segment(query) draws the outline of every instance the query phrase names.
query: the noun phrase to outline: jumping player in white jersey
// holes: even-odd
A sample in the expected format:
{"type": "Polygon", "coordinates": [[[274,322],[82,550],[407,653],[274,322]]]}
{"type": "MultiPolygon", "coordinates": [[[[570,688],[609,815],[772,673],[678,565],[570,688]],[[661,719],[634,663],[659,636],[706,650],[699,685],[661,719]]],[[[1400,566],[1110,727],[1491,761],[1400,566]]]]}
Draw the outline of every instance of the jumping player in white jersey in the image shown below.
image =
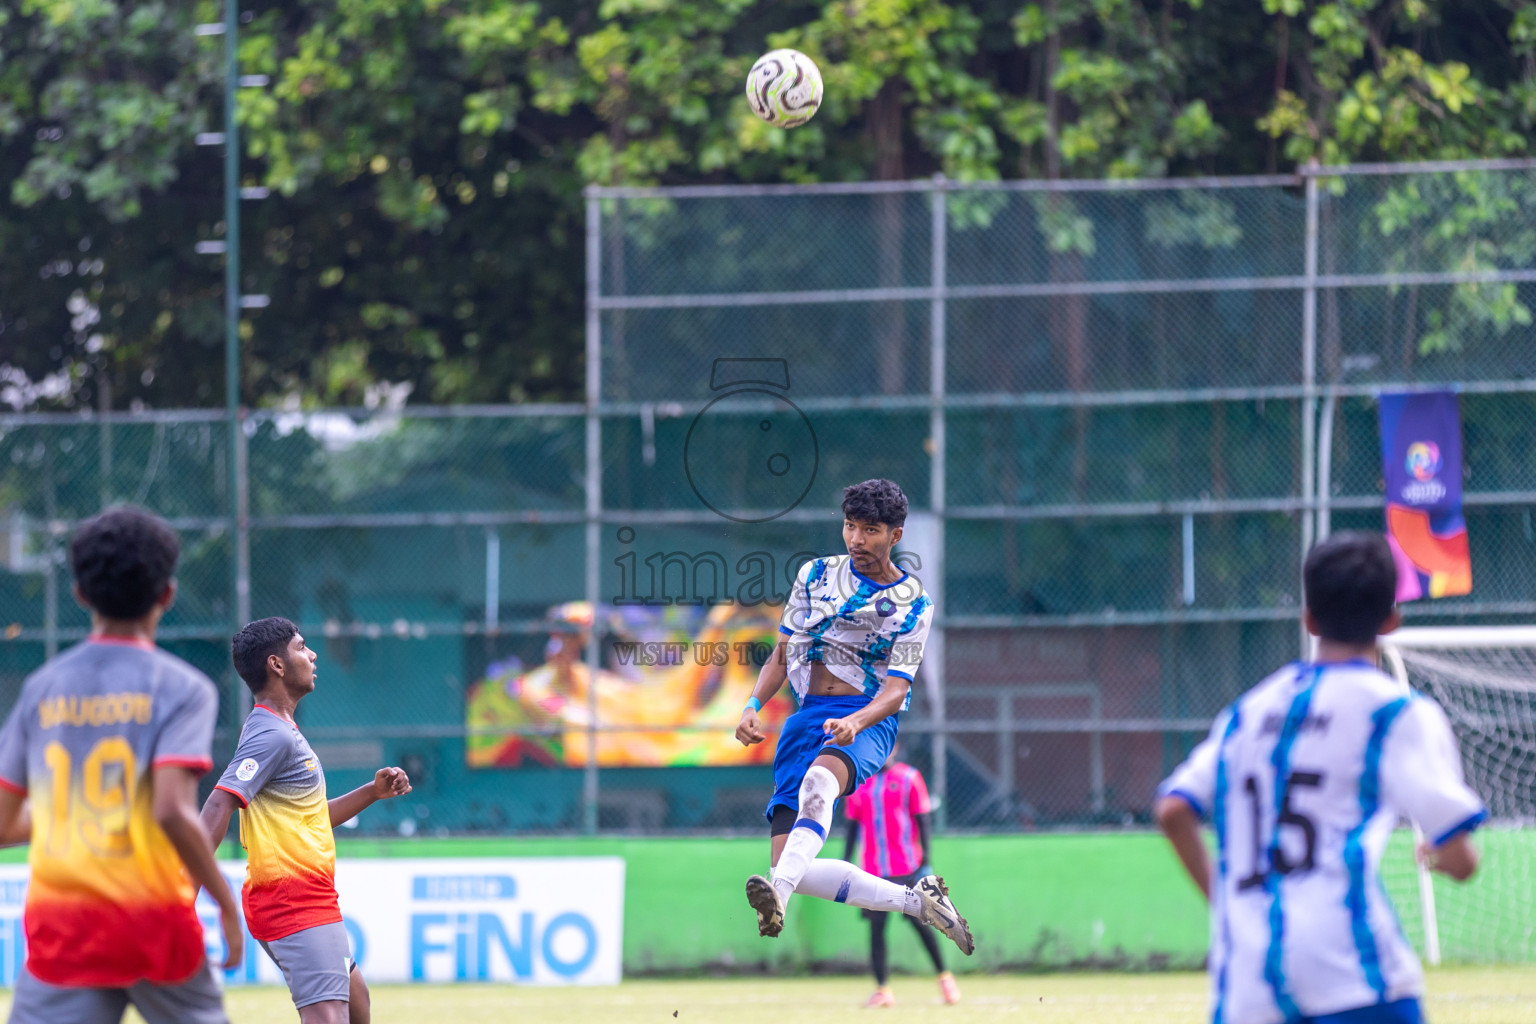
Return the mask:
{"type": "Polygon", "coordinates": [[[954,908],[942,879],[929,874],[908,887],[870,874],[845,861],[816,859],[831,823],[836,800],[851,793],[884,765],[896,741],[899,713],[910,706],[910,686],[920,662],[933,615],[933,603],[918,580],[894,564],[890,554],[901,536],[909,503],[899,487],[889,480],[873,479],[844,489],[842,534],[849,554],[812,559],[800,569],[783,613],[778,644],[764,666],[734,735],[746,746],[765,739],[758,713],[788,680],[801,707],[784,725],[774,759],[775,790],[766,810],[771,839],[771,879],[755,875],[746,881],[746,895],[757,916],[761,936],[780,935],[790,895],[800,893],[871,910],[900,911],[940,930],[969,955],[975,946],[966,922],[954,908]]]}
{"type": "Polygon", "coordinates": [[[1394,605],[1396,574],[1390,548],[1380,534],[1337,533],[1313,548],[1304,565],[1305,626],[1318,639],[1315,662],[1288,665],[1246,693],[1218,717],[1208,737],[1160,788],[1155,815],[1189,874],[1211,903],[1211,971],[1214,1024],[1420,1024],[1423,975],[1379,880],[1378,866],[1391,831],[1407,816],[1429,837],[1419,853],[1431,867],[1461,881],[1473,875],[1478,861],[1469,833],[1487,817],[1482,801],[1465,785],[1456,739],[1440,707],[1376,669],[1377,636],[1395,630],[1401,619],[1394,605]],[[1199,820],[1209,815],[1217,838],[1215,871],[1198,833],[1199,820]]]}

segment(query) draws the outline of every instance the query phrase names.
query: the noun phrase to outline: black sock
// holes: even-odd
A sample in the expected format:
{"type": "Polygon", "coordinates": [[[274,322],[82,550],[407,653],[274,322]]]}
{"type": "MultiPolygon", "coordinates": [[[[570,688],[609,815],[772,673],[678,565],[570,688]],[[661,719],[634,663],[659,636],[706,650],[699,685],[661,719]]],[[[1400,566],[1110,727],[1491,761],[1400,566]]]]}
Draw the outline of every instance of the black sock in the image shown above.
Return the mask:
{"type": "Polygon", "coordinates": [[[916,929],[920,938],[932,961],[936,971],[942,973],[945,969],[941,950],[937,940],[936,934],[931,927],[921,924],[914,918],[909,918],[916,929]]]}
{"type": "Polygon", "coordinates": [[[889,915],[883,912],[874,914],[870,919],[871,933],[871,958],[873,971],[878,987],[887,985],[889,973],[886,934],[886,926],[889,915]]]}

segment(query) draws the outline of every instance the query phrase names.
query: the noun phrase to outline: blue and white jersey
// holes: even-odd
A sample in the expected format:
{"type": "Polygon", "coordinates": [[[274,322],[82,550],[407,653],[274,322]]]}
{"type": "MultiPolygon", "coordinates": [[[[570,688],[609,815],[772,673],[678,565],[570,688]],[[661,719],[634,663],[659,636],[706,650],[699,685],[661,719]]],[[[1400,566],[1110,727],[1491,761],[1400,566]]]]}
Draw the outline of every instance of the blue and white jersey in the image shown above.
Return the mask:
{"type": "MultiPolygon", "coordinates": [[[[803,702],[811,679],[811,664],[819,662],[836,677],[861,689],[867,697],[875,697],[888,674],[912,681],[920,664],[933,616],[933,603],[916,577],[905,573],[895,583],[878,584],[857,572],[847,554],[809,560],[800,568],[782,615],[780,631],[787,636],[788,678],[797,699],[803,702]]],[[[910,690],[900,710],[910,708],[910,690]]]]}
{"type": "Polygon", "coordinates": [[[1292,665],[1262,681],[1218,717],[1210,735],[1160,787],[1160,794],[1181,796],[1214,825],[1218,851],[1212,888],[1210,969],[1215,1024],[1267,1024],[1329,1014],[1422,994],[1423,974],[1379,880],[1378,866],[1390,834],[1403,816],[1415,822],[1436,846],[1476,826],[1487,816],[1482,801],[1465,785],[1457,741],[1441,708],[1365,662],[1292,665]]]}

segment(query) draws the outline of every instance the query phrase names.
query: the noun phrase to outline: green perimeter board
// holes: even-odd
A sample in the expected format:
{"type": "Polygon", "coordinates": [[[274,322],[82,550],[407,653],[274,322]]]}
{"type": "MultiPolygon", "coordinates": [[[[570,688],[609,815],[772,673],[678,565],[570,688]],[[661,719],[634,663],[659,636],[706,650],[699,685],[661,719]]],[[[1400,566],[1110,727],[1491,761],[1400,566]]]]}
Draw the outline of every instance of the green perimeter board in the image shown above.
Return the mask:
{"type": "MultiPolygon", "coordinates": [[[[945,940],[946,965],[956,971],[1097,964],[1140,967],[1199,966],[1204,956],[1207,928],[1203,904],[1160,836],[1147,833],[1088,833],[1026,836],[942,837],[935,840],[933,861],[977,937],[977,954],[967,959],[945,940]]],[[[620,838],[344,840],[337,843],[341,857],[466,856],[621,856],[627,861],[623,967],[627,973],[759,969],[856,968],[868,962],[868,926],[858,909],[800,896],[791,901],[785,933],[777,939],[761,939],[743,893],[744,879],[767,868],[768,839],[620,838]]],[[[888,926],[893,967],[914,971],[932,971],[910,926],[895,920],[888,926]]],[[[841,851],[834,841],[827,853],[841,851]]]]}
{"type": "MultiPolygon", "coordinates": [[[[1137,968],[1198,967],[1205,955],[1207,928],[1204,906],[1160,836],[1143,832],[938,837],[932,859],[977,935],[977,954],[966,959],[944,942],[947,965],[958,971],[1011,968],[1036,969],[1097,965],[1137,968]]],[[[559,837],[555,838],[486,838],[338,839],[339,855],[345,858],[622,856],[627,861],[623,966],[629,974],[738,970],[863,969],[868,955],[868,928],[858,910],[799,896],[792,902],[785,934],[776,940],[760,939],[742,892],[745,877],[766,867],[768,839],[559,837]]],[[[1437,875],[1434,884],[1446,962],[1536,962],[1536,890],[1536,829],[1486,829],[1477,838],[1485,857],[1479,875],[1465,887],[1437,875]]],[[[1384,878],[1410,939],[1422,949],[1422,932],[1408,834],[1396,833],[1384,862],[1384,878]]],[[[889,933],[894,968],[920,973],[932,970],[909,926],[891,921],[889,933]]],[[[24,861],[26,848],[0,850],[0,864],[24,861]]],[[[835,856],[842,847],[834,841],[826,852],[835,856]]]]}

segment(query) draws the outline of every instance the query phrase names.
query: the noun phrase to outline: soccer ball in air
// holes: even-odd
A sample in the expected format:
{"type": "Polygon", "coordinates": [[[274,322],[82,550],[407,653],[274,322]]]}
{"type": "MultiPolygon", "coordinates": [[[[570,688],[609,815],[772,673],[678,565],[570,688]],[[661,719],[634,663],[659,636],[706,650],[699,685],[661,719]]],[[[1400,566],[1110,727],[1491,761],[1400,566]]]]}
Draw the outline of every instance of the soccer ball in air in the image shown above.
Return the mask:
{"type": "Polygon", "coordinates": [[[757,60],[751,70],[746,86],[747,97],[754,113],[768,124],[784,128],[791,128],[803,124],[813,116],[821,104],[823,87],[819,70],[813,61],[803,53],[792,49],[780,49],[769,52],[757,60]]]}

